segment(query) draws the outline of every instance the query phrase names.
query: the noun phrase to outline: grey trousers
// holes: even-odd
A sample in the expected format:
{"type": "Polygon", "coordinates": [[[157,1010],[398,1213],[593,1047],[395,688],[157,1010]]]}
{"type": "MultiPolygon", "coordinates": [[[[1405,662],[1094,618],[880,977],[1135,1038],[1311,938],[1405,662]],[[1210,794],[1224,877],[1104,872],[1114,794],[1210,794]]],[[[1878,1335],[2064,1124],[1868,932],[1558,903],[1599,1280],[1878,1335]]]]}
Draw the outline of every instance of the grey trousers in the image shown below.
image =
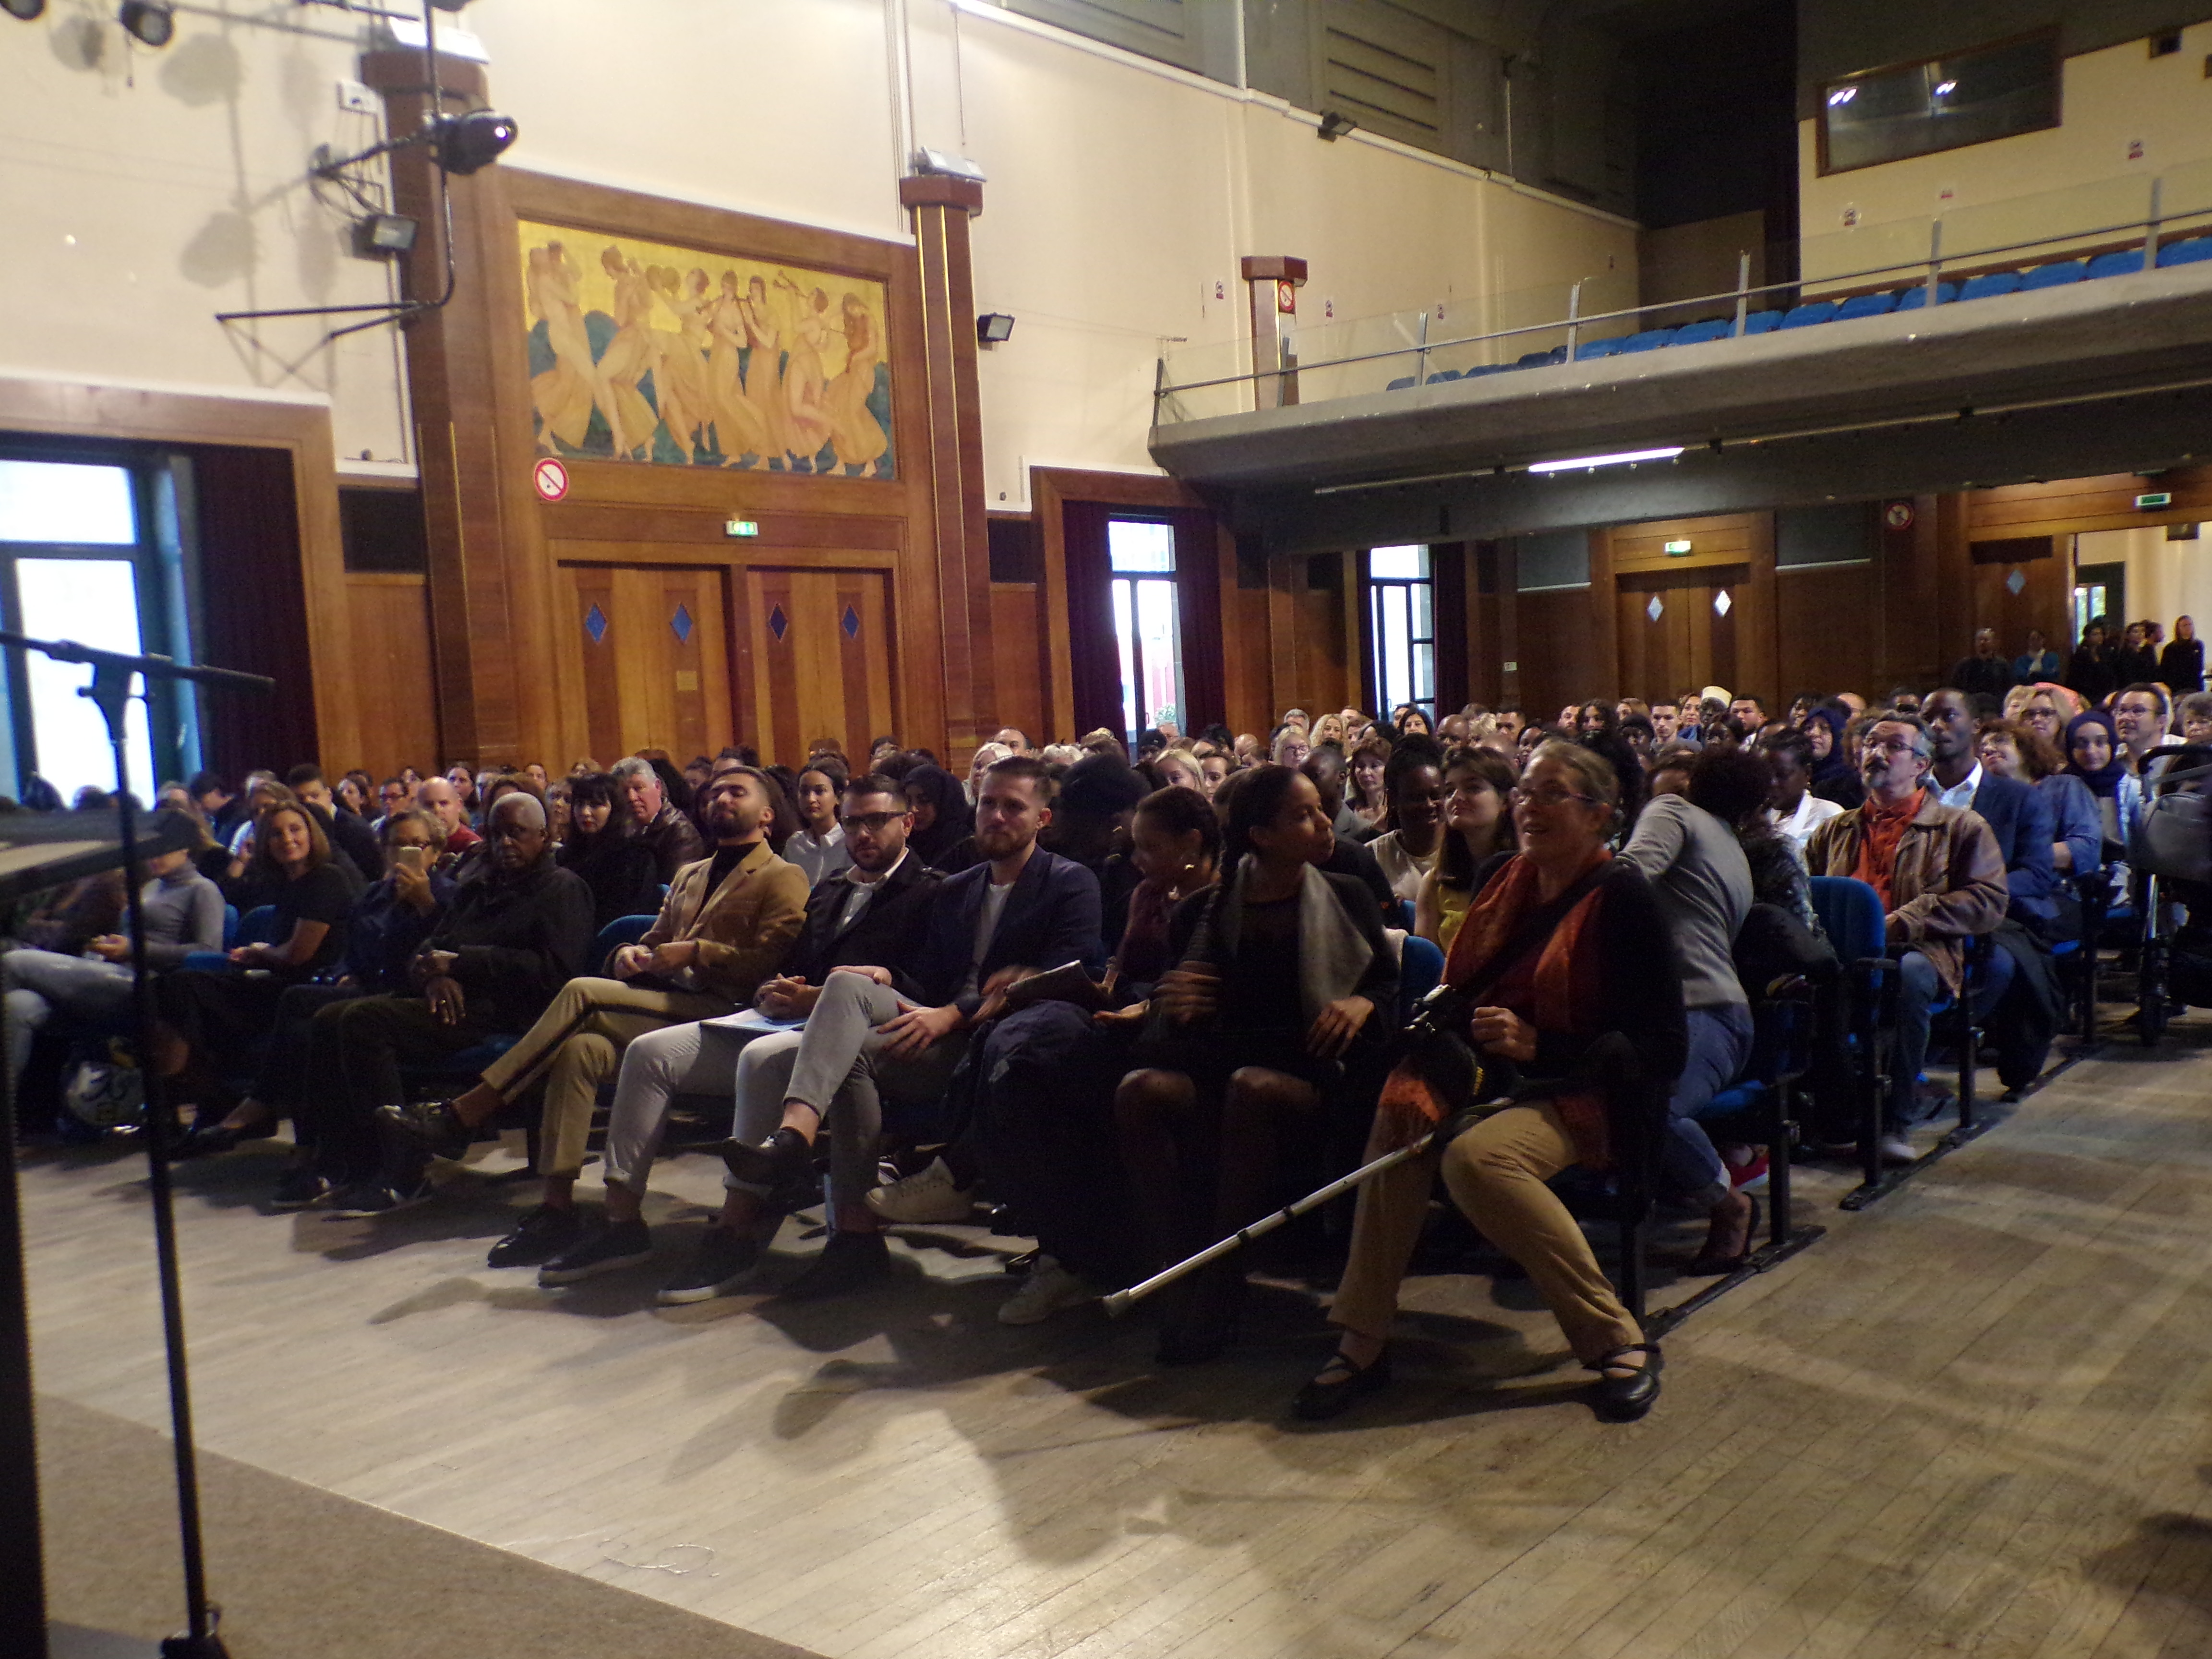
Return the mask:
{"type": "Polygon", "coordinates": [[[133,978],[129,965],[35,949],[15,949],[0,956],[0,1007],[4,1007],[6,1059],[11,1091],[20,1085],[35,1035],[58,1007],[63,1013],[87,1017],[106,1017],[129,1008],[133,978]]]}
{"type": "Polygon", "coordinates": [[[757,1033],[696,1022],[654,1030],[632,1039],[623,1054],[611,1105],[605,1150],[605,1176],[641,1192],[655,1160],[673,1100],[679,1094],[719,1094],[727,1090],[757,1033]]]}
{"type": "Polygon", "coordinates": [[[883,1099],[931,1103],[941,1098],[969,1043],[968,1033],[956,1032],[915,1055],[896,1059],[885,1052],[889,1040],[876,1030],[912,1005],[860,973],[832,973],[802,1031],[762,1039],[741,1057],[737,1133],[756,1139],[773,1132],[785,1100],[796,1100],[820,1112],[831,1144],[832,1203],[858,1203],[875,1183],[876,1155],[882,1132],[883,1099]]]}

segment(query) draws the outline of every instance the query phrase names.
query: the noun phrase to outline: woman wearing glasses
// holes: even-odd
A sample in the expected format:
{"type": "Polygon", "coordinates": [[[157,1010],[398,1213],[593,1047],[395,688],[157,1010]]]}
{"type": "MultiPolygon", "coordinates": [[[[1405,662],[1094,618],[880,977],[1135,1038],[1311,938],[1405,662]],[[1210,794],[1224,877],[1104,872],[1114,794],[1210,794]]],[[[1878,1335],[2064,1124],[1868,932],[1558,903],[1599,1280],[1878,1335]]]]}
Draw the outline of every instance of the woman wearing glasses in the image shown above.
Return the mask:
{"type": "MultiPolygon", "coordinates": [[[[1298,1395],[1294,1409],[1305,1419],[1332,1418],[1390,1381],[1387,1340],[1401,1284],[1438,1173],[1455,1202],[1483,1234],[1526,1269],[1585,1367],[1599,1372],[1597,1409],[1616,1420],[1643,1416],[1658,1397],[1660,1357],[1608,1284],[1577,1224],[1546,1182],[1572,1164],[1607,1170],[1659,1127],[1629,1116],[1636,1103],[1662,1099],[1681,1070],[1686,1049],[1681,975],[1656,900],[1640,872],[1609,852],[1618,782],[1601,757],[1557,741],[1540,749],[1512,797],[1521,851],[1490,860],[1478,875],[1476,898],[1452,944],[1445,978],[1473,1006],[1468,1034],[1492,1075],[1481,1092],[1491,1098],[1510,1077],[1518,1103],[1491,1115],[1437,1151],[1369,1181],[1360,1190],[1350,1257],[1329,1317],[1343,1332],[1337,1353],[1298,1395]]],[[[1430,1123],[1387,1109],[1378,1113],[1367,1154],[1374,1158],[1419,1135],[1430,1123]]]]}

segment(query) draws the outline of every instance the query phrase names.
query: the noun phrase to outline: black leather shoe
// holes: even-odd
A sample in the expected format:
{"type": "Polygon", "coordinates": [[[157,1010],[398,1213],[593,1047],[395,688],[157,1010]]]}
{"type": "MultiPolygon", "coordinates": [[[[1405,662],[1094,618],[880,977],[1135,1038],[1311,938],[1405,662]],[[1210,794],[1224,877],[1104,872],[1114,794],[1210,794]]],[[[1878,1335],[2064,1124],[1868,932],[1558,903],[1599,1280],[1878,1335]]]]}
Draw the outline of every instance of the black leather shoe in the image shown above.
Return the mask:
{"type": "Polygon", "coordinates": [[[1681,1270],[1686,1276],[1718,1276],[1733,1273],[1744,1267],[1750,1255],[1759,1248],[1759,1234],[1762,1216],[1758,1194],[1749,1194],[1750,1210],[1744,1236],[1744,1249],[1730,1256],[1713,1253],[1710,1240],[1681,1270]]]}
{"type": "Polygon", "coordinates": [[[763,1143],[747,1143],[732,1139],[723,1142],[719,1149],[727,1169],[738,1180],[767,1187],[775,1193],[789,1192],[812,1179],[812,1146],[795,1128],[781,1127],[763,1143]]]}
{"type": "Polygon", "coordinates": [[[492,1246],[488,1254],[488,1266],[494,1268],[523,1266],[542,1266],[582,1240],[586,1229],[574,1206],[557,1206],[542,1204],[524,1213],[516,1227],[492,1246]]]}
{"type": "Polygon", "coordinates": [[[474,1131],[462,1122],[448,1101],[432,1101],[380,1107],[376,1116],[380,1132],[395,1135],[438,1157],[452,1159],[463,1158],[475,1138],[474,1131]]]}
{"type": "Polygon", "coordinates": [[[271,1118],[250,1125],[234,1126],[210,1121],[204,1124],[197,1121],[187,1130],[170,1157],[177,1160],[227,1153],[247,1140],[271,1138],[276,1133],[276,1122],[271,1118]]]}
{"type": "Polygon", "coordinates": [[[1291,1403],[1294,1416],[1310,1421],[1327,1420],[1340,1415],[1358,1401],[1388,1387],[1392,1380],[1391,1363],[1387,1350],[1364,1368],[1356,1366],[1340,1352],[1332,1356],[1321,1372],[1302,1388],[1291,1403]]]}
{"type": "Polygon", "coordinates": [[[887,1243],[881,1233],[840,1231],[834,1232],[817,1260],[780,1293],[784,1300],[795,1301],[823,1299],[861,1290],[890,1276],[890,1264],[887,1243]]]}
{"type": "Polygon", "coordinates": [[[1600,1373],[1595,1389],[1595,1407],[1598,1415],[1606,1420],[1621,1422],[1638,1420],[1648,1413],[1661,1393],[1660,1374],[1664,1363],[1658,1344],[1647,1342],[1623,1346],[1610,1352],[1587,1367],[1600,1373]],[[1646,1357],[1644,1367],[1626,1375],[1614,1376],[1607,1368],[1631,1352],[1643,1352],[1646,1357]]]}

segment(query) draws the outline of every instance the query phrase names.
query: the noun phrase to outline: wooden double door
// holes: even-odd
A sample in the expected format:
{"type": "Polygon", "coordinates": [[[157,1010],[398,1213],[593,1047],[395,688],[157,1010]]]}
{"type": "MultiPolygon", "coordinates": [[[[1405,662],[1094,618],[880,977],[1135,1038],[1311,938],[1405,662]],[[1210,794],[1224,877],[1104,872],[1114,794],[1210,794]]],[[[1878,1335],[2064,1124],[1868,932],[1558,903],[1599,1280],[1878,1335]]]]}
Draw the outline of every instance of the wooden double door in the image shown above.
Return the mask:
{"type": "Polygon", "coordinates": [[[1735,689],[1739,684],[1738,627],[1747,567],[1737,564],[1620,575],[1615,587],[1619,684],[1623,695],[1653,701],[1671,701],[1682,690],[1715,684],[1735,689]]]}
{"type": "Polygon", "coordinates": [[[757,747],[764,763],[799,765],[816,738],[836,738],[856,761],[866,756],[870,739],[896,729],[890,574],[884,569],[646,563],[563,557],[557,564],[566,646],[560,670],[562,729],[578,752],[561,757],[562,769],[580,754],[604,764],[644,748],[664,748],[680,763],[738,741],[757,747]]]}

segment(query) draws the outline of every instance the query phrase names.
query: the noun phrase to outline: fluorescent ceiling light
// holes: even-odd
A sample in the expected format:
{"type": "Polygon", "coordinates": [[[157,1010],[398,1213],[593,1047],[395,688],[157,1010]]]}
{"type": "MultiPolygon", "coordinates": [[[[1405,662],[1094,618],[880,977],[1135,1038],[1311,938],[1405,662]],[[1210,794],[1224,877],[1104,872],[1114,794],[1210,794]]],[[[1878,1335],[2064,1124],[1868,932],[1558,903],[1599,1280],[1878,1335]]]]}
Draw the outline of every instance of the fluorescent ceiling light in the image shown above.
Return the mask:
{"type": "Polygon", "coordinates": [[[1683,453],[1684,446],[1666,447],[1533,463],[1526,469],[1532,473],[1545,473],[1674,459],[1683,453]]]}
{"type": "Polygon", "coordinates": [[[1957,84],[1956,80],[1947,80],[1935,86],[1934,95],[1940,97],[1947,95],[1955,90],[1957,84]]]}
{"type": "Polygon", "coordinates": [[[1858,88],[1855,86],[1845,86],[1831,91],[1826,100],[1829,106],[1832,108],[1846,105],[1856,97],[1858,88]]]}

